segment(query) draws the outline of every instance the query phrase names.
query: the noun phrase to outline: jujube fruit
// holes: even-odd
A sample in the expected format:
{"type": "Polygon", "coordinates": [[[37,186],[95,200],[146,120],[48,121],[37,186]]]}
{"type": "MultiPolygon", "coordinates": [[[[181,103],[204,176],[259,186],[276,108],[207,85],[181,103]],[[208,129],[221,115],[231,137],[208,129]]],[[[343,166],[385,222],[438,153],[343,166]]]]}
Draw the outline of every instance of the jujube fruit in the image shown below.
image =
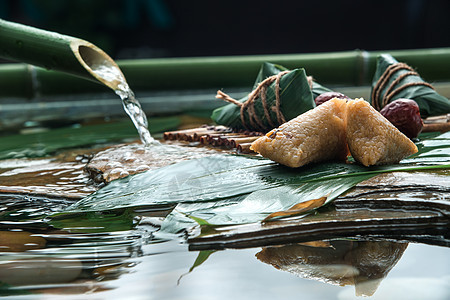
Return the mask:
{"type": "Polygon", "coordinates": [[[421,131],[423,126],[423,122],[420,113],[419,107],[415,101],[410,99],[398,99],[392,102],[391,102],[384,107],[380,112],[383,116],[387,119],[404,134],[411,139],[416,138],[421,131]]]}
{"type": "Polygon", "coordinates": [[[333,99],[334,98],[342,99],[346,99],[350,100],[351,98],[341,93],[337,92],[325,92],[316,97],[315,100],[316,106],[318,106],[329,100],[333,99]]]}

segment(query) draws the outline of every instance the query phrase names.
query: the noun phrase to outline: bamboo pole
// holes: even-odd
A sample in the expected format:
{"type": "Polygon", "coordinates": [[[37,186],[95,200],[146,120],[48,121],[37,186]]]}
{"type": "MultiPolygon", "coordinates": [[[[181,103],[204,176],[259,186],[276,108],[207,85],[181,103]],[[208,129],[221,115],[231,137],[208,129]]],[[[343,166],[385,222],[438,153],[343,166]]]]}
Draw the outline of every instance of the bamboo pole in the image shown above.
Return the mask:
{"type": "MultiPolygon", "coordinates": [[[[115,90],[124,77],[116,63],[102,50],[93,44],[81,39],[12,22],[10,22],[0,19],[0,57],[10,60],[23,62],[51,70],[66,72],[83,78],[99,82],[115,90]],[[113,69],[122,78],[118,79],[113,79],[102,76],[96,71],[99,66],[105,66],[113,69]]],[[[33,81],[35,75],[30,69],[30,80],[33,81]]],[[[20,79],[24,79],[23,74],[20,79]]],[[[33,83],[28,84],[33,87],[33,83]]]]}

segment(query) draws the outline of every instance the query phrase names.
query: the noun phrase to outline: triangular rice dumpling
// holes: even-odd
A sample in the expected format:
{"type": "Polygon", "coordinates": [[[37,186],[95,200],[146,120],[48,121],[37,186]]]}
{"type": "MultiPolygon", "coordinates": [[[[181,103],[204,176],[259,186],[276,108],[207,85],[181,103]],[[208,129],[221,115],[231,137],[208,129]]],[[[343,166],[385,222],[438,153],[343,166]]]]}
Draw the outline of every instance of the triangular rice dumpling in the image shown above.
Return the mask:
{"type": "Polygon", "coordinates": [[[309,163],[337,159],[345,159],[347,155],[348,151],[346,144],[345,122],[346,108],[346,100],[340,99],[332,99],[317,107],[308,111],[272,130],[264,136],[253,142],[251,148],[265,157],[282,164],[292,167],[299,167],[309,163]]]}
{"type": "Polygon", "coordinates": [[[354,159],[365,166],[397,163],[402,159],[417,152],[418,150],[415,144],[378,112],[367,102],[360,99],[347,102],[347,140],[349,149],[354,159]]]}
{"type": "MultiPolygon", "coordinates": [[[[231,103],[218,108],[213,111],[211,118],[214,122],[234,129],[238,129],[267,132],[273,128],[280,126],[283,122],[288,121],[316,106],[314,100],[318,95],[331,90],[312,80],[312,77],[308,76],[303,68],[295,69],[290,71],[282,66],[269,63],[264,63],[261,67],[255,82],[251,93],[239,100],[232,101],[231,103]],[[275,81],[271,83],[265,80],[275,76],[281,76],[279,83],[275,81]],[[279,97],[279,107],[277,104],[277,93],[279,97]],[[254,98],[249,95],[258,96],[254,98]],[[260,88],[262,84],[265,88],[260,88]]],[[[223,95],[216,98],[230,102],[223,97],[224,93],[220,91],[218,92],[223,95]]]]}
{"type": "Polygon", "coordinates": [[[436,92],[431,84],[425,82],[413,68],[403,63],[399,62],[389,54],[383,54],[377,57],[377,65],[372,84],[370,104],[378,110],[380,110],[389,103],[397,99],[412,99],[417,103],[420,109],[420,113],[422,117],[442,115],[450,112],[450,100],[436,92]]]}

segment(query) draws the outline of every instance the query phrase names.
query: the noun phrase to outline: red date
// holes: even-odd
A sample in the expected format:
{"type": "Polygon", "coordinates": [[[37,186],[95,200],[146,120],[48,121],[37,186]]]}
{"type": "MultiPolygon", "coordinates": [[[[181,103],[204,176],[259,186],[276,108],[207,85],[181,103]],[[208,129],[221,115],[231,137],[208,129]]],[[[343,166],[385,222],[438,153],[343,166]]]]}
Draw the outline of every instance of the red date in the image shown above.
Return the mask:
{"type": "Polygon", "coordinates": [[[386,105],[380,112],[381,114],[410,139],[416,138],[421,131],[423,126],[423,122],[420,115],[419,107],[415,101],[410,99],[398,99],[386,105]]]}
{"type": "Polygon", "coordinates": [[[334,98],[342,99],[346,99],[350,100],[351,98],[341,93],[335,92],[325,92],[316,97],[315,100],[316,106],[318,106],[329,100],[333,99],[334,98]]]}

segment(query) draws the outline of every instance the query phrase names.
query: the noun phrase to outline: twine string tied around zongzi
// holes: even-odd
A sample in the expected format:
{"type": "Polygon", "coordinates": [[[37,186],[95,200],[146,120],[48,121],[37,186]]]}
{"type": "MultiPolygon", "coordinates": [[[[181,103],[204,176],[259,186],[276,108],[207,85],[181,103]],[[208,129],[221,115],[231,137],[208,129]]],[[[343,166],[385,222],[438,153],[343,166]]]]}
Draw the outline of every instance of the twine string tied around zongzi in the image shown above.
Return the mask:
{"type": "Polygon", "coordinates": [[[245,112],[247,112],[250,125],[254,128],[264,129],[265,127],[261,119],[256,112],[255,105],[256,98],[260,98],[263,109],[264,115],[267,121],[272,128],[277,126],[271,118],[266,96],[267,88],[275,81],[275,105],[269,109],[275,112],[278,124],[286,123],[286,119],[281,110],[280,85],[281,77],[290,72],[291,71],[284,71],[275,75],[268,77],[259,84],[248,96],[247,101],[241,102],[231,97],[225,93],[219,90],[217,93],[216,98],[232,103],[240,107],[240,116],[242,124],[245,128],[249,129],[245,117],[245,112]]]}
{"type": "Polygon", "coordinates": [[[413,68],[408,65],[404,63],[396,63],[389,66],[380,77],[376,83],[373,89],[372,94],[372,106],[379,111],[390,102],[393,97],[400,92],[405,89],[412,86],[418,86],[420,85],[429,87],[434,89],[432,85],[428,83],[423,81],[406,83],[396,88],[395,87],[405,78],[409,76],[420,76],[413,68]],[[382,91],[384,90],[387,84],[392,78],[393,75],[400,70],[406,70],[407,72],[401,74],[394,80],[391,83],[387,88],[382,98],[380,99],[382,91]]]}

